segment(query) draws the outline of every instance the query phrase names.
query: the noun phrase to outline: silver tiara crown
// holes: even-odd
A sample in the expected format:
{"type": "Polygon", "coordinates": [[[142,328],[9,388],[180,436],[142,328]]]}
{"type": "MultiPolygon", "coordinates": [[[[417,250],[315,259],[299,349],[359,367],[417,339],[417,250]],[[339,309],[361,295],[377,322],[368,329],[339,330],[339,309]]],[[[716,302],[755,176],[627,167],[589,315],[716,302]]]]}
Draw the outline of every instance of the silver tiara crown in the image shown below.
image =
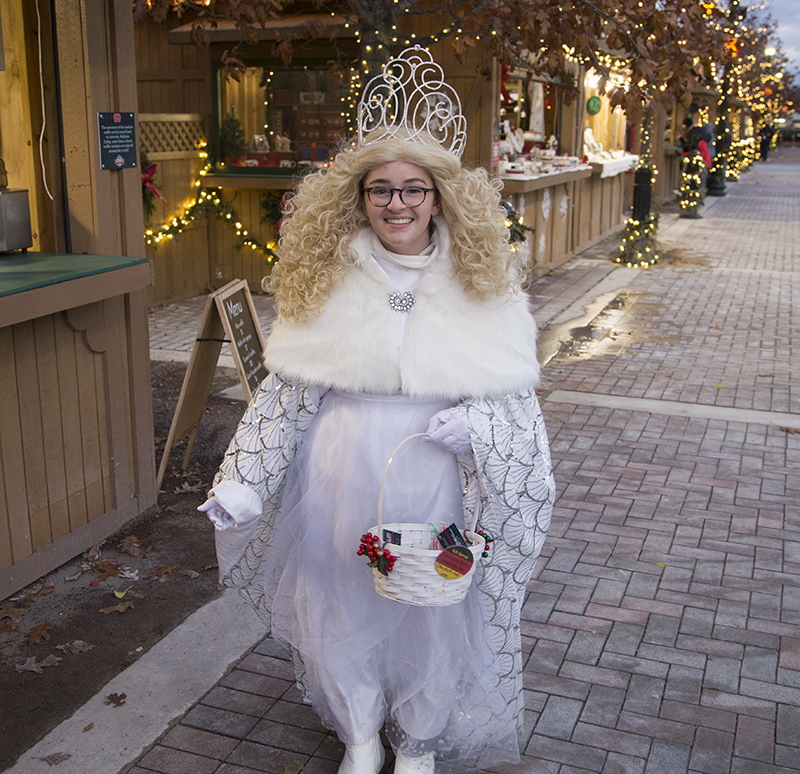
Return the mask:
{"type": "Polygon", "coordinates": [[[462,155],[466,138],[466,120],[462,114],[460,100],[455,90],[445,82],[443,70],[433,59],[429,51],[419,46],[405,49],[399,56],[384,64],[382,73],[372,78],[365,87],[358,106],[357,125],[358,146],[365,146],[399,133],[411,140],[424,139],[433,140],[458,157],[462,155]]]}

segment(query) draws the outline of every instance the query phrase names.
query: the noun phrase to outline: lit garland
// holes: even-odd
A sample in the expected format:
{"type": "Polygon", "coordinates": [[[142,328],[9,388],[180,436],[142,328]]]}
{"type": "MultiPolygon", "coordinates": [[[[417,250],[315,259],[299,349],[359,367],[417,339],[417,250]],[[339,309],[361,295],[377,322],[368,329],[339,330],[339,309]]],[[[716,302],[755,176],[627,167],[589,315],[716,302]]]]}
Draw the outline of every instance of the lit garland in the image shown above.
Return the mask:
{"type": "Polygon", "coordinates": [[[682,158],[682,172],[680,192],[680,205],[682,209],[681,217],[688,218],[697,218],[701,217],[699,210],[705,198],[706,190],[703,186],[706,167],[704,162],[699,153],[695,152],[682,158]]]}
{"type": "Polygon", "coordinates": [[[615,259],[617,263],[623,263],[628,267],[636,267],[647,268],[657,262],[659,258],[655,236],[657,231],[659,219],[658,214],[653,214],[643,221],[639,221],[632,218],[627,220],[622,236],[622,243],[619,249],[619,253],[615,259]]]}
{"type": "Polygon", "coordinates": [[[511,203],[506,201],[501,201],[501,205],[506,213],[504,224],[509,231],[509,242],[512,252],[517,252],[516,243],[525,241],[527,237],[527,232],[531,233],[535,233],[535,228],[528,226],[523,223],[523,217],[516,211],[511,203]]]}
{"type": "MultiPolygon", "coordinates": [[[[658,261],[657,243],[655,237],[658,226],[658,214],[652,215],[648,214],[644,219],[629,218],[626,222],[622,237],[622,242],[615,260],[619,263],[624,263],[629,267],[636,267],[646,268],[654,264],[658,261]]],[[[645,121],[642,127],[640,146],[640,160],[636,169],[637,173],[647,169],[650,174],[649,184],[651,191],[658,173],[652,158],[652,136],[653,118],[651,114],[645,121]]],[[[637,186],[639,182],[637,175],[637,186]]],[[[650,195],[648,191],[648,201],[650,195]]]]}
{"type": "Polygon", "coordinates": [[[755,140],[752,136],[744,139],[733,142],[729,151],[728,166],[727,174],[729,179],[736,180],[752,165],[756,158],[757,154],[757,149],[755,140]]]}
{"type": "MultiPolygon", "coordinates": [[[[200,179],[195,181],[194,186],[197,190],[196,198],[180,214],[175,216],[165,225],[158,229],[147,229],[144,236],[146,244],[157,249],[164,240],[171,241],[195,220],[205,211],[212,211],[221,219],[230,223],[238,238],[236,245],[237,249],[248,248],[262,252],[266,257],[266,261],[270,266],[279,259],[274,251],[275,243],[265,244],[252,237],[236,217],[232,207],[221,202],[221,188],[202,189],[202,179],[208,172],[211,165],[207,163],[200,173],[200,179]]],[[[201,151],[201,157],[206,158],[208,153],[201,151]]]]}

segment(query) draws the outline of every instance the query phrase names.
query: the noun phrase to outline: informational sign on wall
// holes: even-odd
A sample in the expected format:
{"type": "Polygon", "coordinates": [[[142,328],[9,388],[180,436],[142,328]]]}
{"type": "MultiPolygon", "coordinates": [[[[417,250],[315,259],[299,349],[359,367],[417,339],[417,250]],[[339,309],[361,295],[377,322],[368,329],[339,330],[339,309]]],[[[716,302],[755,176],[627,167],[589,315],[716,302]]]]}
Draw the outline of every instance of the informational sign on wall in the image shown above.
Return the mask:
{"type": "Polygon", "coordinates": [[[138,166],[134,112],[98,112],[98,132],[100,151],[101,169],[119,169],[138,166]]]}
{"type": "Polygon", "coordinates": [[[229,344],[238,375],[247,401],[268,374],[263,362],[264,340],[246,280],[234,280],[208,296],[182,387],[160,465],[157,479],[159,491],[167,468],[171,451],[177,443],[188,436],[188,445],[184,456],[183,469],[186,469],[197,434],[201,417],[204,413],[221,349],[224,343],[229,344]]]}

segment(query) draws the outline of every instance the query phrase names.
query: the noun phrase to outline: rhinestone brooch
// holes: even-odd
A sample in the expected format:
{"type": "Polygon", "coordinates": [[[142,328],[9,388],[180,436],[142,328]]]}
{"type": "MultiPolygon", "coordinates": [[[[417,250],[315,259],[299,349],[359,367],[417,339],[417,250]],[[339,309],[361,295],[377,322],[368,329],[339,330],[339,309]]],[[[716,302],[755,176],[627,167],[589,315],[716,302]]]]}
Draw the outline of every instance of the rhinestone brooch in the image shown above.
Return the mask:
{"type": "Polygon", "coordinates": [[[415,296],[410,292],[407,291],[402,293],[398,292],[391,293],[389,296],[388,302],[391,309],[398,312],[409,312],[415,303],[415,296]]]}

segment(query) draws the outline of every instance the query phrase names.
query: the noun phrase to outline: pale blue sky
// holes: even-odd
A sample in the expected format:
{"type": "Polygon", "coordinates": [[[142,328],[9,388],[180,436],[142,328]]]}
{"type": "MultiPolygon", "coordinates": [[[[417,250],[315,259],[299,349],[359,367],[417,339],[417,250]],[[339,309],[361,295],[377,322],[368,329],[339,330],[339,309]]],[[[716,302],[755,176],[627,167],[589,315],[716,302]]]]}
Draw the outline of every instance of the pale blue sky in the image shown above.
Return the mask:
{"type": "MultiPolygon", "coordinates": [[[[788,70],[796,72],[796,80],[800,79],[800,0],[766,0],[765,9],[778,23],[778,36],[782,43],[782,49],[790,60],[788,70]]],[[[752,0],[748,0],[748,5],[754,4],[752,0]]]]}

